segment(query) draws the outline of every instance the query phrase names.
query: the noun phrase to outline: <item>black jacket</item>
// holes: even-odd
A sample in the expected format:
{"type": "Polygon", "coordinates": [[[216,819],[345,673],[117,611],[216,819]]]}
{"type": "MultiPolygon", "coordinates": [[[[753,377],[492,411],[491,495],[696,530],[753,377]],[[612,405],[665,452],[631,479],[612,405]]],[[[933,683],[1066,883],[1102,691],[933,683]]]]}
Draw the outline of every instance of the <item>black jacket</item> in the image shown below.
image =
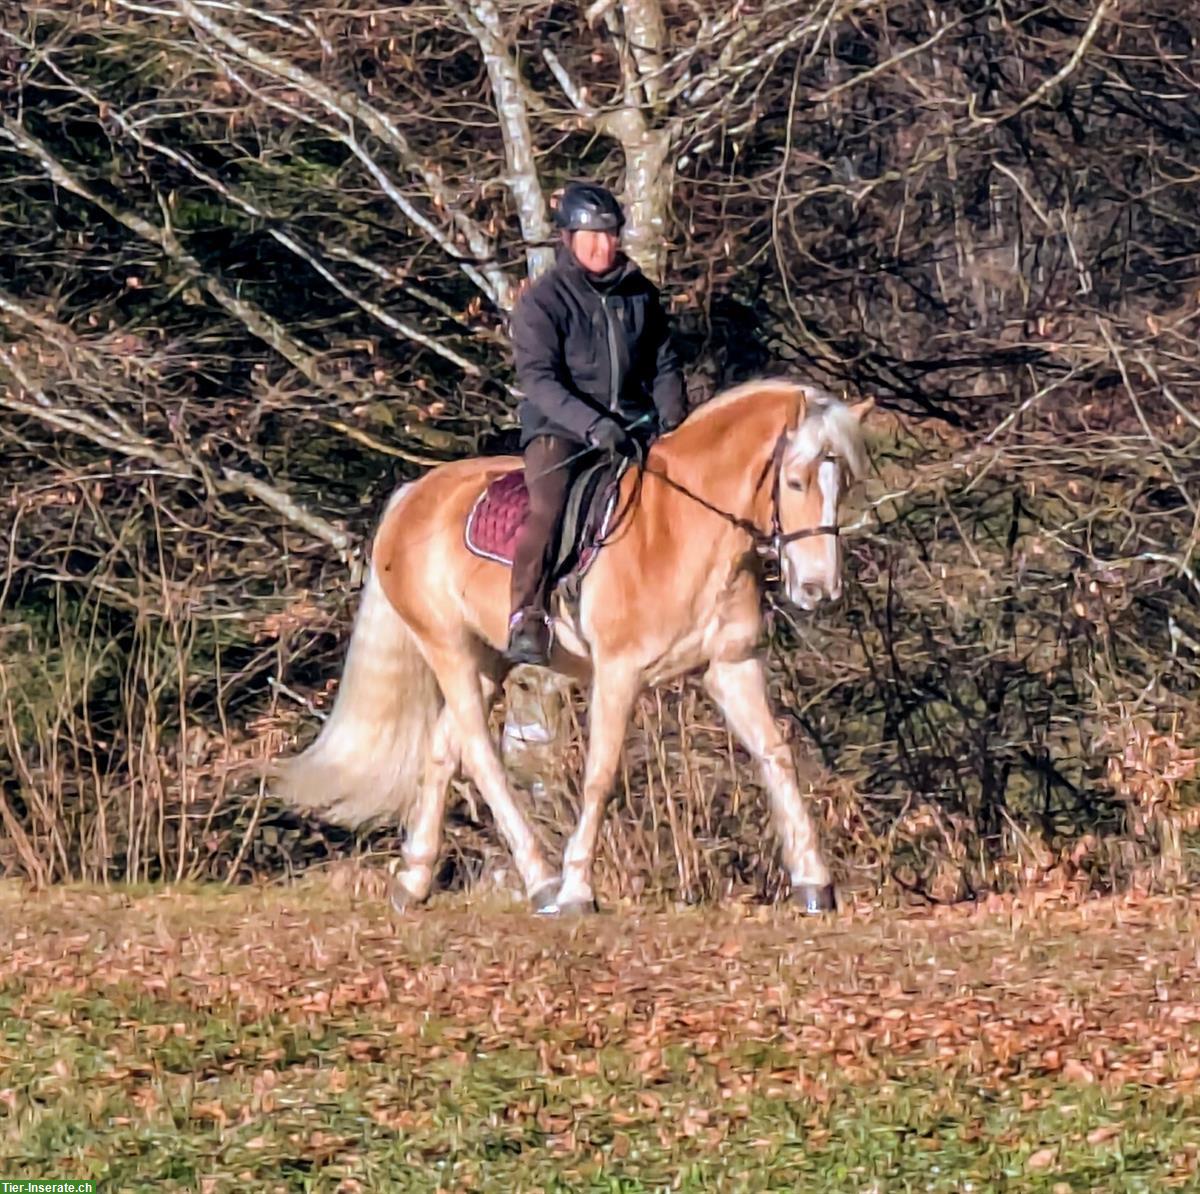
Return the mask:
{"type": "Polygon", "coordinates": [[[539,434],[557,434],[583,443],[591,426],[607,414],[615,414],[626,426],[643,415],[655,416],[638,426],[639,432],[660,432],[676,426],[686,414],[683,381],[658,291],[638,268],[627,260],[610,278],[595,279],[581,268],[566,246],[560,246],[555,266],[542,275],[518,301],[510,321],[518,384],[524,398],[519,407],[523,445],[539,434]]]}

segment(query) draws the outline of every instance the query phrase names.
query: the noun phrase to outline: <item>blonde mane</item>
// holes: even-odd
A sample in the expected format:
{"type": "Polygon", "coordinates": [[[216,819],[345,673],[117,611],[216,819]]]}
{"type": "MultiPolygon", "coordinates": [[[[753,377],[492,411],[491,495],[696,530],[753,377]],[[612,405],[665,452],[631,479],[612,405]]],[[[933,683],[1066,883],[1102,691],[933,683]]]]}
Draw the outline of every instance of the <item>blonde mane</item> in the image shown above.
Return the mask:
{"type": "Polygon", "coordinates": [[[793,459],[803,464],[814,463],[823,456],[832,456],[844,460],[854,478],[861,479],[867,471],[868,459],[861,421],[848,405],[831,395],[809,402],[804,421],[800,426],[792,444],[793,459]]]}
{"type": "Polygon", "coordinates": [[[780,378],[749,380],[722,392],[696,408],[688,418],[687,422],[702,422],[715,415],[752,397],[758,402],[766,402],[773,399],[804,404],[833,399],[833,395],[817,387],[780,378]]]}
{"type": "Polygon", "coordinates": [[[744,403],[756,410],[782,403],[789,425],[792,418],[800,419],[791,452],[801,461],[815,461],[824,455],[835,456],[845,460],[853,475],[860,479],[867,470],[867,451],[860,421],[846,404],[830,392],[818,386],[781,379],[760,379],[741,383],[723,392],[695,409],[683,424],[684,428],[705,425],[744,403]]]}

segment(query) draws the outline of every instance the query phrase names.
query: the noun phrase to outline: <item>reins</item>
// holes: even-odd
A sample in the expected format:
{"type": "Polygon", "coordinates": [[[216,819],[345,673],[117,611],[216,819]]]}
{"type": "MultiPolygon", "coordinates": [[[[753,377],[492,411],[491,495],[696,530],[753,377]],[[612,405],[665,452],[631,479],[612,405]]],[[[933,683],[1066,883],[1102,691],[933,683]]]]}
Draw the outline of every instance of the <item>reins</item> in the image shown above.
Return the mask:
{"type": "MultiPolygon", "coordinates": [[[[750,536],[759,555],[778,565],[782,549],[793,542],[822,535],[840,536],[840,527],[836,524],[823,524],[784,533],[781,526],[782,474],[783,454],[787,439],[787,431],[781,431],[772,452],[769,469],[774,475],[770,530],[764,532],[752,521],[721,509],[663,473],[646,467],[644,451],[639,443],[636,483],[630,500],[614,521],[613,527],[597,545],[605,546],[616,532],[627,513],[634,508],[639,500],[644,476],[648,473],[673,489],[750,536]]],[[[837,456],[825,452],[820,460],[836,462],[837,456]]]]}

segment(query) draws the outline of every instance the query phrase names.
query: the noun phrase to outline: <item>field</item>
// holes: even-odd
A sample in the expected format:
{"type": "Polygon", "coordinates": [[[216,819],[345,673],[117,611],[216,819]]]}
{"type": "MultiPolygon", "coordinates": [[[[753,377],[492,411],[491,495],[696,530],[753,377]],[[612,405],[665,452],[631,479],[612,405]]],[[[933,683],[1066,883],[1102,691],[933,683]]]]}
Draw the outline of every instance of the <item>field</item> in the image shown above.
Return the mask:
{"type": "Polygon", "coordinates": [[[589,921],[545,922],[498,902],[446,898],[415,918],[395,922],[371,895],[312,881],[291,888],[63,889],[35,895],[14,884],[0,887],[0,920],[11,943],[0,968],[0,1176],[95,1176],[104,1190],[828,1190],[832,1191],[1147,1190],[1200,1188],[1200,916],[1195,902],[1166,897],[1057,902],[1030,897],[933,912],[853,910],[818,924],[785,909],[732,904],[683,910],[626,905],[589,921]]]}

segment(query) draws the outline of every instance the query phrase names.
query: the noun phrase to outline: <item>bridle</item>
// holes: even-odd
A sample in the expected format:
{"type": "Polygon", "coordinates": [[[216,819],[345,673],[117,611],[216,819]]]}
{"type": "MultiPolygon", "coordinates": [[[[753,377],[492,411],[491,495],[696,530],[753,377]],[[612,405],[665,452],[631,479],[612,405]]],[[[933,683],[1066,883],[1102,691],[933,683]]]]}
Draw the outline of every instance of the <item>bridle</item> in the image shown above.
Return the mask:
{"type": "MultiPolygon", "coordinates": [[[[794,542],[823,535],[840,537],[840,527],[836,524],[822,524],[785,533],[782,529],[781,514],[783,478],[782,471],[783,457],[789,433],[785,429],[779,433],[767,469],[774,474],[773,485],[770,528],[765,533],[754,522],[716,507],[699,495],[665,475],[647,468],[643,452],[639,452],[638,471],[634,493],[625,510],[613,520],[613,527],[605,537],[605,543],[613,537],[626,513],[636,506],[644,474],[649,473],[680,493],[749,535],[753,542],[755,552],[777,568],[781,566],[782,549],[794,542]]],[[[836,454],[825,452],[818,458],[817,463],[831,462],[840,463],[836,454]]]]}
{"type": "MultiPolygon", "coordinates": [[[[781,559],[782,549],[793,542],[822,535],[840,536],[839,524],[822,524],[785,533],[782,531],[781,518],[783,475],[782,471],[783,455],[787,440],[787,430],[781,432],[773,451],[771,467],[774,472],[774,479],[770,531],[765,534],[754,527],[752,533],[758,554],[778,565],[781,559]]],[[[818,464],[826,462],[838,463],[838,457],[826,451],[817,460],[818,464]]]]}

